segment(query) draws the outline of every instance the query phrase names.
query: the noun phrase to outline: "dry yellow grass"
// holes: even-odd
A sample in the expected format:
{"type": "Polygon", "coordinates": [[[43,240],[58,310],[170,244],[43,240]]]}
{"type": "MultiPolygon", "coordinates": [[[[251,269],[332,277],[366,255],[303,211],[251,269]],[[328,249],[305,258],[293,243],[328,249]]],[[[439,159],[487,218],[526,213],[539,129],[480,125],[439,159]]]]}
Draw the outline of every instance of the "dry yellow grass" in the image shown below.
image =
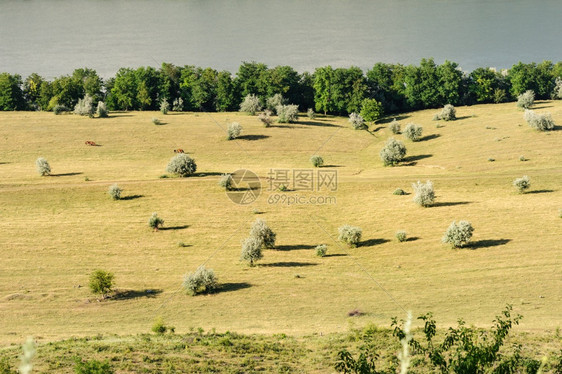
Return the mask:
{"type": "MultiPolygon", "coordinates": [[[[417,156],[410,166],[383,167],[378,155],[384,141],[391,135],[387,123],[374,125],[372,133],[352,130],[346,119],[329,117],[301,123],[264,128],[256,118],[237,113],[203,114],[116,113],[106,120],[48,113],[0,113],[0,326],[0,344],[19,343],[29,334],[47,340],[101,333],[128,333],[148,332],[155,317],[160,315],[181,333],[198,326],[224,331],[303,334],[333,332],[372,322],[386,326],[393,315],[404,316],[403,308],[417,314],[433,311],[438,322],[453,325],[458,317],[484,327],[509,302],[524,316],[519,329],[542,331],[560,328],[562,304],[562,220],[557,212],[562,206],[562,130],[542,134],[528,127],[514,103],[457,108],[457,122],[433,122],[433,110],[406,114],[399,122],[422,124],[426,140],[415,143],[404,140],[410,156],[417,156]],[[335,196],[337,204],[315,205],[268,204],[267,177],[270,168],[311,169],[309,157],[317,153],[338,172],[338,189],[334,192],[285,192],[285,196],[335,196]],[[257,202],[248,206],[234,205],[217,185],[218,175],[241,168],[255,170],[266,187],[257,202]],[[266,250],[259,266],[251,268],[239,262],[240,245],[255,218],[264,218],[277,234],[279,250],[266,250]],[[206,261],[226,287],[215,295],[189,297],[180,290],[182,276],[206,261]],[[97,302],[87,287],[89,273],[100,268],[114,272],[117,289],[131,291],[130,298],[97,302]],[[451,220],[468,219],[475,228],[476,249],[452,250],[439,241],[451,220]],[[188,178],[159,179],[176,148],[182,148],[197,161],[199,175],[188,178]],[[412,203],[412,195],[398,196],[391,194],[398,186],[411,193],[411,182],[433,180],[439,205],[424,209],[412,203]],[[338,227],[346,223],[362,227],[364,245],[350,250],[335,242],[338,227]],[[227,142],[224,130],[232,120],[241,123],[248,138],[227,142]],[[35,170],[35,158],[45,156],[57,176],[39,177],[35,170]],[[158,212],[170,229],[152,233],[146,224],[151,212],[158,212]],[[531,193],[517,194],[511,182],[524,174],[531,178],[531,193]],[[124,189],[123,197],[138,195],[128,200],[112,201],[107,194],[108,187],[115,182],[124,189]],[[398,244],[393,234],[400,229],[418,239],[398,244]],[[330,257],[316,258],[313,247],[325,242],[330,257]],[[367,314],[350,319],[346,313],[356,308],[367,314]],[[159,117],[166,125],[153,126],[151,117],[159,117]],[[100,147],[84,146],[86,140],[96,141],[100,147]]],[[[541,102],[538,111],[550,111],[557,122],[562,123],[562,102],[541,102]]]]}

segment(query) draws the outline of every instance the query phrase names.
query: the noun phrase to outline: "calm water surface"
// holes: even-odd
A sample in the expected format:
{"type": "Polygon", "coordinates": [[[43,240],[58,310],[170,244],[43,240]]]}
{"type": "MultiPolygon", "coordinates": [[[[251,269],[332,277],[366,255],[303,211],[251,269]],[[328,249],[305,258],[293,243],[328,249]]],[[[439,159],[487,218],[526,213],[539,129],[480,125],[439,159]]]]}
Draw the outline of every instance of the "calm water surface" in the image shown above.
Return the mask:
{"type": "Polygon", "coordinates": [[[320,66],[358,66],[366,70],[379,61],[417,64],[422,57],[434,57],[439,64],[446,59],[458,62],[464,70],[487,66],[506,68],[519,61],[562,60],[562,43],[561,0],[247,0],[0,0],[0,70],[24,75],[36,72],[48,78],[70,73],[77,67],[91,67],[104,77],[113,76],[119,67],[158,66],[164,61],[180,65],[196,65],[235,72],[242,61],[259,61],[271,65],[290,65],[301,71],[311,71],[320,66]]]}

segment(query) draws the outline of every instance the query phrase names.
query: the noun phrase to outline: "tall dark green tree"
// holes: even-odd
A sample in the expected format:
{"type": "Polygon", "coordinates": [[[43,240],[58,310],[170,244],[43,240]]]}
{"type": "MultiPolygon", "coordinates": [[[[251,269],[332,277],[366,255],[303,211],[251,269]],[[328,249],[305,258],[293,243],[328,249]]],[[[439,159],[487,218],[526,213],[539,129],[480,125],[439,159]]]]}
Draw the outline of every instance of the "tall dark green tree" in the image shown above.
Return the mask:
{"type": "Polygon", "coordinates": [[[160,103],[159,94],[160,80],[160,76],[157,70],[149,66],[150,67],[141,67],[135,70],[135,76],[137,91],[136,100],[139,106],[134,109],[148,110],[158,110],[160,103]]]}
{"type": "Polygon", "coordinates": [[[179,87],[181,75],[181,68],[174,65],[170,63],[163,63],[159,71],[160,78],[159,97],[162,99],[166,99],[170,104],[179,97],[179,87]]]}
{"type": "Polygon", "coordinates": [[[324,66],[326,67],[316,68],[313,76],[314,101],[316,111],[320,111],[326,113],[335,111],[336,107],[332,98],[332,90],[333,86],[332,83],[334,75],[334,69],[330,66],[324,66]]]}
{"type": "Polygon", "coordinates": [[[98,101],[102,99],[102,90],[103,82],[95,70],[86,68],[75,69],[72,75],[72,79],[78,83],[82,85],[84,93],[90,95],[93,99],[95,106],[98,101]]]}
{"type": "Polygon", "coordinates": [[[69,76],[62,76],[55,79],[50,86],[52,96],[49,101],[47,109],[52,110],[57,105],[63,105],[71,109],[77,104],[78,100],[84,97],[85,93],[83,83],[79,80],[69,76]]]}
{"type": "Polygon", "coordinates": [[[302,105],[300,87],[300,74],[290,66],[278,66],[276,67],[265,71],[261,73],[259,86],[264,88],[266,98],[270,97],[276,94],[280,94],[291,104],[302,105]]]}
{"type": "Polygon", "coordinates": [[[34,109],[39,109],[42,107],[40,103],[41,93],[41,87],[45,82],[44,78],[33,72],[31,75],[27,77],[23,85],[23,91],[24,97],[28,107],[34,109]]]}
{"type": "Polygon", "coordinates": [[[235,78],[235,82],[238,88],[242,98],[249,94],[253,94],[263,98],[267,95],[265,83],[268,83],[262,79],[267,70],[267,65],[253,61],[251,62],[243,62],[240,66],[235,78]]]}
{"type": "Polygon", "coordinates": [[[512,67],[509,71],[508,78],[511,83],[511,92],[513,97],[516,97],[524,92],[528,90],[534,90],[537,99],[549,99],[554,85],[554,77],[553,66],[550,61],[544,61],[540,64],[533,63],[525,64],[520,62],[512,67]]]}
{"type": "Polygon", "coordinates": [[[192,93],[193,101],[197,109],[201,111],[216,111],[216,98],[217,92],[218,74],[216,70],[209,68],[202,69],[197,67],[196,76],[192,88],[192,93]]]}
{"type": "Polygon", "coordinates": [[[458,68],[458,64],[454,62],[445,61],[445,63],[437,67],[438,83],[438,90],[440,98],[440,105],[450,104],[454,105],[458,105],[463,94],[462,90],[463,86],[462,82],[463,76],[462,71],[458,68]]]}
{"type": "Polygon", "coordinates": [[[405,97],[403,93],[404,89],[404,66],[397,64],[376,63],[372,69],[368,70],[366,74],[368,91],[368,96],[375,99],[384,106],[384,113],[394,113],[406,109],[405,97]]]}
{"type": "Polygon", "coordinates": [[[120,68],[115,77],[113,88],[111,90],[111,102],[115,107],[110,106],[110,110],[133,110],[138,108],[137,99],[137,83],[134,70],[130,68],[120,68]]]}
{"type": "Polygon", "coordinates": [[[216,105],[216,111],[233,111],[237,110],[240,104],[240,97],[237,90],[231,75],[229,71],[223,71],[218,73],[217,80],[216,105]]]}
{"type": "Polygon", "coordinates": [[[25,102],[22,90],[22,78],[18,75],[11,75],[7,73],[0,73],[0,110],[4,111],[21,110],[25,110],[25,102]]]}

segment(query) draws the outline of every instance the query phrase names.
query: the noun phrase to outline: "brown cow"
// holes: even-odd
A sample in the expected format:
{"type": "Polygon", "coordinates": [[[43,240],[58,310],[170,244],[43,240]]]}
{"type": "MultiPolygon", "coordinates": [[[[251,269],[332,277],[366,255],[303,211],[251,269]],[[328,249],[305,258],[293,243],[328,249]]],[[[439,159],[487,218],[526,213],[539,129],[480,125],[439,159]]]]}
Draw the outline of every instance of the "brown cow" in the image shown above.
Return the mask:
{"type": "Polygon", "coordinates": [[[97,144],[93,141],[86,141],[85,144],[91,146],[96,146],[97,144]]]}
{"type": "Polygon", "coordinates": [[[184,150],[182,149],[174,149],[174,153],[184,153],[184,150]]]}

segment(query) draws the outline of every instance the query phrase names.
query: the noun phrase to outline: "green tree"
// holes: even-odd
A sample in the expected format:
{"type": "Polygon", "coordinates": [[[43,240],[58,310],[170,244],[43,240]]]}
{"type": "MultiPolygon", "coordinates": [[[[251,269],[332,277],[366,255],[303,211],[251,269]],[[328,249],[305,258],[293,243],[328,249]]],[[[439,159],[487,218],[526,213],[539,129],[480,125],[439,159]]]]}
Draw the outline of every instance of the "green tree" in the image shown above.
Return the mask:
{"type": "Polygon", "coordinates": [[[253,61],[251,62],[243,62],[239,67],[239,69],[236,75],[235,82],[240,93],[241,97],[245,97],[249,94],[254,94],[263,98],[266,94],[264,85],[265,81],[264,79],[259,79],[266,75],[267,65],[253,61]]]}
{"type": "Polygon", "coordinates": [[[34,108],[42,108],[40,101],[41,95],[41,88],[44,83],[48,83],[42,77],[35,73],[33,73],[27,77],[24,83],[23,88],[23,93],[26,101],[29,107],[34,108]]]}
{"type": "Polygon", "coordinates": [[[315,110],[319,112],[324,112],[324,114],[335,111],[335,106],[332,97],[332,83],[334,71],[330,65],[325,67],[317,68],[314,73],[313,78],[313,86],[314,94],[315,110]]]}
{"type": "Polygon", "coordinates": [[[110,106],[110,109],[117,109],[126,110],[135,109],[138,107],[137,102],[137,85],[134,70],[129,68],[121,68],[117,73],[111,91],[112,98],[111,102],[115,107],[110,106]]]}
{"type": "Polygon", "coordinates": [[[56,104],[62,105],[68,108],[74,108],[80,98],[84,97],[84,88],[82,82],[69,76],[62,76],[55,79],[50,86],[52,98],[49,101],[47,109],[52,110],[56,104]]]}
{"type": "Polygon", "coordinates": [[[534,91],[538,99],[549,99],[554,85],[554,67],[550,61],[544,61],[538,65],[534,63],[525,64],[520,62],[512,67],[509,71],[508,78],[511,83],[511,93],[514,98],[528,90],[534,91]]]}
{"type": "Polygon", "coordinates": [[[383,106],[377,100],[373,99],[364,99],[362,103],[360,115],[362,116],[365,121],[369,122],[373,122],[379,119],[383,114],[383,106]]]}
{"type": "Polygon", "coordinates": [[[138,107],[134,109],[149,110],[158,110],[160,102],[158,96],[159,92],[160,80],[159,81],[160,76],[157,70],[149,66],[150,67],[141,67],[134,71],[137,90],[136,100],[138,107]]]}
{"type": "Polygon", "coordinates": [[[462,92],[462,86],[463,74],[459,69],[457,63],[448,61],[445,61],[445,63],[437,67],[437,73],[439,81],[438,88],[440,99],[440,105],[448,104],[459,105],[462,92]]]}
{"type": "Polygon", "coordinates": [[[97,74],[95,70],[86,68],[75,69],[72,75],[72,79],[76,81],[77,83],[81,83],[84,91],[84,95],[86,94],[90,95],[93,99],[94,105],[97,105],[97,102],[102,99],[102,94],[101,90],[103,85],[103,81],[97,74]]]}
{"type": "Polygon", "coordinates": [[[238,109],[241,100],[231,75],[229,71],[220,71],[217,76],[216,99],[216,111],[234,111],[238,109]]]}
{"type": "Polygon", "coordinates": [[[0,76],[0,110],[4,111],[21,110],[25,109],[25,102],[22,90],[22,78],[18,75],[11,75],[7,73],[2,73],[0,76]]]}
{"type": "Polygon", "coordinates": [[[369,96],[375,99],[384,106],[384,113],[392,113],[404,110],[406,105],[403,93],[404,89],[403,82],[403,78],[404,66],[397,64],[376,63],[366,74],[367,84],[369,96]]]}
{"type": "Polygon", "coordinates": [[[216,70],[209,68],[204,69],[198,68],[196,72],[196,77],[193,83],[192,90],[192,95],[195,106],[199,111],[213,111],[217,108],[215,103],[217,92],[217,86],[218,74],[216,70]]]}

